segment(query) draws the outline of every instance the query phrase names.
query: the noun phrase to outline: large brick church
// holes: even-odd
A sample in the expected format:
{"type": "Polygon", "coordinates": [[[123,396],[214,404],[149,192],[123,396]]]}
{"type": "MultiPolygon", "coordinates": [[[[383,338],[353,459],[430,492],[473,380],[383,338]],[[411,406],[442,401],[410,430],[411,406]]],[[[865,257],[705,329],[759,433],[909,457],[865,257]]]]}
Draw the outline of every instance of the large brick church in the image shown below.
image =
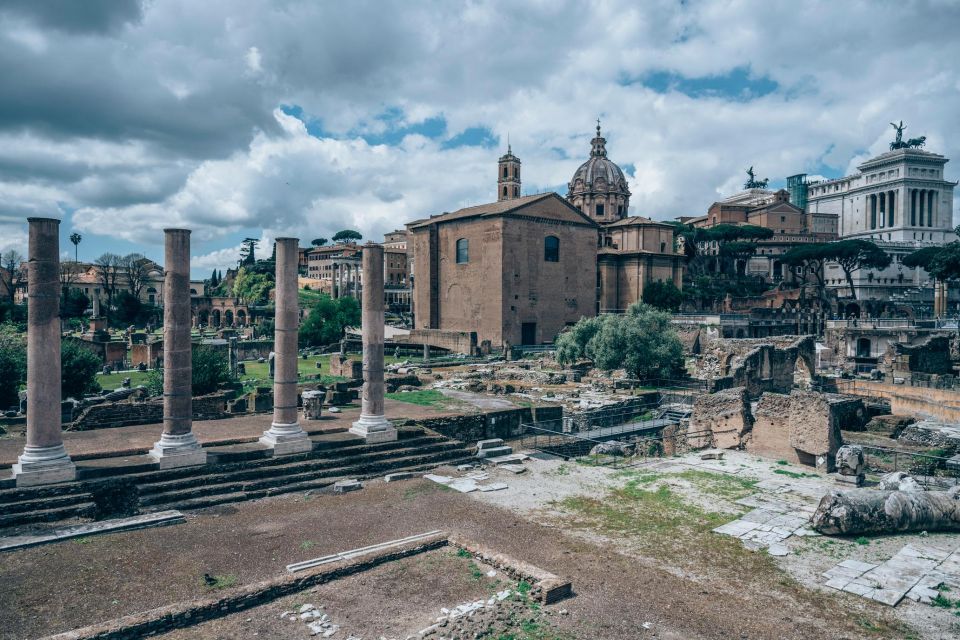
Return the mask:
{"type": "Polygon", "coordinates": [[[606,142],[598,123],[589,158],[573,174],[566,199],[555,193],[521,196],[521,160],[510,150],[498,160],[497,201],[448,212],[407,223],[413,290],[414,329],[475,333],[478,343],[488,342],[492,348],[551,342],[564,327],[600,312],[619,312],[642,298],[645,285],[661,279],[682,286],[682,257],[675,251],[673,225],[628,215],[630,191],[622,169],[607,157],[606,142]]]}

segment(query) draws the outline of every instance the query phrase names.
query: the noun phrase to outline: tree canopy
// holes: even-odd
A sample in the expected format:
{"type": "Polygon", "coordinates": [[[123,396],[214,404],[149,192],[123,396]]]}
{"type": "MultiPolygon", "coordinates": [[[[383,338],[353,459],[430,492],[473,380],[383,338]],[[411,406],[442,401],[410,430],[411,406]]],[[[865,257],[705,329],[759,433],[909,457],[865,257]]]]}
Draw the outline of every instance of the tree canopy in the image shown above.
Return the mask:
{"type": "Polygon", "coordinates": [[[315,346],[331,344],[341,340],[347,327],[358,326],[361,320],[359,303],[352,297],[343,297],[333,300],[328,294],[321,294],[311,307],[307,317],[300,327],[299,334],[299,339],[302,346],[315,346]]]}
{"type": "Polygon", "coordinates": [[[311,241],[311,244],[316,247],[324,246],[328,242],[328,238],[324,238],[320,237],[322,238],[316,238],[311,241]]]}
{"type": "Polygon", "coordinates": [[[99,356],[73,340],[63,340],[61,346],[61,392],[63,398],[81,399],[85,394],[94,393],[100,390],[100,385],[96,378],[96,374],[101,368],[102,362],[99,356]]]}
{"type": "Polygon", "coordinates": [[[275,283],[266,275],[262,273],[256,273],[246,267],[241,267],[238,271],[233,284],[233,295],[241,299],[248,304],[256,305],[265,304],[269,297],[269,293],[275,283]]]}
{"type": "Polygon", "coordinates": [[[335,242],[342,241],[357,240],[361,240],[363,236],[360,232],[350,229],[346,229],[339,231],[333,235],[332,240],[335,242]]]}
{"type": "Polygon", "coordinates": [[[593,318],[583,318],[568,331],[559,335],[556,341],[558,363],[567,364],[584,358],[591,359],[596,367],[606,371],[622,368],[639,379],[674,378],[683,373],[683,347],[672,325],[670,314],[643,303],[633,304],[623,315],[605,315],[593,318]]]}
{"type": "Polygon", "coordinates": [[[5,409],[16,406],[19,400],[18,394],[19,388],[26,378],[26,346],[23,334],[19,333],[14,325],[6,323],[0,325],[0,409],[5,409]]]}
{"type": "Polygon", "coordinates": [[[675,312],[679,310],[683,300],[683,294],[671,281],[654,281],[644,286],[642,298],[643,302],[661,310],[675,312]]]}

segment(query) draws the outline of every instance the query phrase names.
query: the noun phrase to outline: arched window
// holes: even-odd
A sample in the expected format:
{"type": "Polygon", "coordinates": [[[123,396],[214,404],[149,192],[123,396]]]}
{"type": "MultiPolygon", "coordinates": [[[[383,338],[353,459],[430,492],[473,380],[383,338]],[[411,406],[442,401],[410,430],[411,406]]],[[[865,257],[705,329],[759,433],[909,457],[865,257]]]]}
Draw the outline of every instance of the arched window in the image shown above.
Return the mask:
{"type": "Polygon", "coordinates": [[[508,168],[505,164],[503,167],[503,178],[507,178],[508,176],[508,168]]]}
{"type": "Polygon", "coordinates": [[[506,197],[507,197],[508,193],[508,190],[506,186],[504,186],[503,189],[503,196],[506,197]]]}
{"type": "Polygon", "coordinates": [[[544,260],[548,262],[559,262],[559,256],[560,242],[558,238],[554,236],[546,236],[544,243],[544,260]]]}
{"type": "Polygon", "coordinates": [[[520,197],[520,191],[519,187],[515,186],[514,189],[514,197],[520,197]]]}
{"type": "Polygon", "coordinates": [[[469,243],[467,239],[461,238],[456,241],[456,262],[459,264],[464,264],[469,262],[469,243]]]}

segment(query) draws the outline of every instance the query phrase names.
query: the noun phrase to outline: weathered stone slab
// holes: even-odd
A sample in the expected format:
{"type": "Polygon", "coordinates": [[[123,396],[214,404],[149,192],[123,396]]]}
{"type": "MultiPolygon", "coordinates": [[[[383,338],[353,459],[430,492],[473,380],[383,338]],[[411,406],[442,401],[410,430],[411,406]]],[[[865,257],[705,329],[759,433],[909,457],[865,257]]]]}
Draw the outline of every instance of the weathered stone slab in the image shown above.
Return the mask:
{"type": "Polygon", "coordinates": [[[186,520],[181,512],[174,510],[158,512],[130,517],[83,524],[54,530],[46,533],[34,535],[12,536],[0,538],[0,551],[4,551],[35,546],[75,538],[114,532],[134,530],[138,529],[182,523],[186,520]]]}

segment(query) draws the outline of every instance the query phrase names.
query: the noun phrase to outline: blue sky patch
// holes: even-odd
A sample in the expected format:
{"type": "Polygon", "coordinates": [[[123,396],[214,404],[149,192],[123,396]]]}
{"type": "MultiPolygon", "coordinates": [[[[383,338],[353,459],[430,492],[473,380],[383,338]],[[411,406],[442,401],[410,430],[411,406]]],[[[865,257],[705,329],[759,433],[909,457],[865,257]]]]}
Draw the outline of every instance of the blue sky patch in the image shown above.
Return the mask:
{"type": "Polygon", "coordinates": [[[697,77],[687,77],[671,71],[654,71],[638,77],[622,76],[619,83],[625,86],[640,84],[659,93],[678,92],[693,98],[716,97],[740,101],[747,101],[768,95],[778,90],[781,85],[766,76],[754,76],[748,66],[739,66],[725,74],[697,77]]]}

